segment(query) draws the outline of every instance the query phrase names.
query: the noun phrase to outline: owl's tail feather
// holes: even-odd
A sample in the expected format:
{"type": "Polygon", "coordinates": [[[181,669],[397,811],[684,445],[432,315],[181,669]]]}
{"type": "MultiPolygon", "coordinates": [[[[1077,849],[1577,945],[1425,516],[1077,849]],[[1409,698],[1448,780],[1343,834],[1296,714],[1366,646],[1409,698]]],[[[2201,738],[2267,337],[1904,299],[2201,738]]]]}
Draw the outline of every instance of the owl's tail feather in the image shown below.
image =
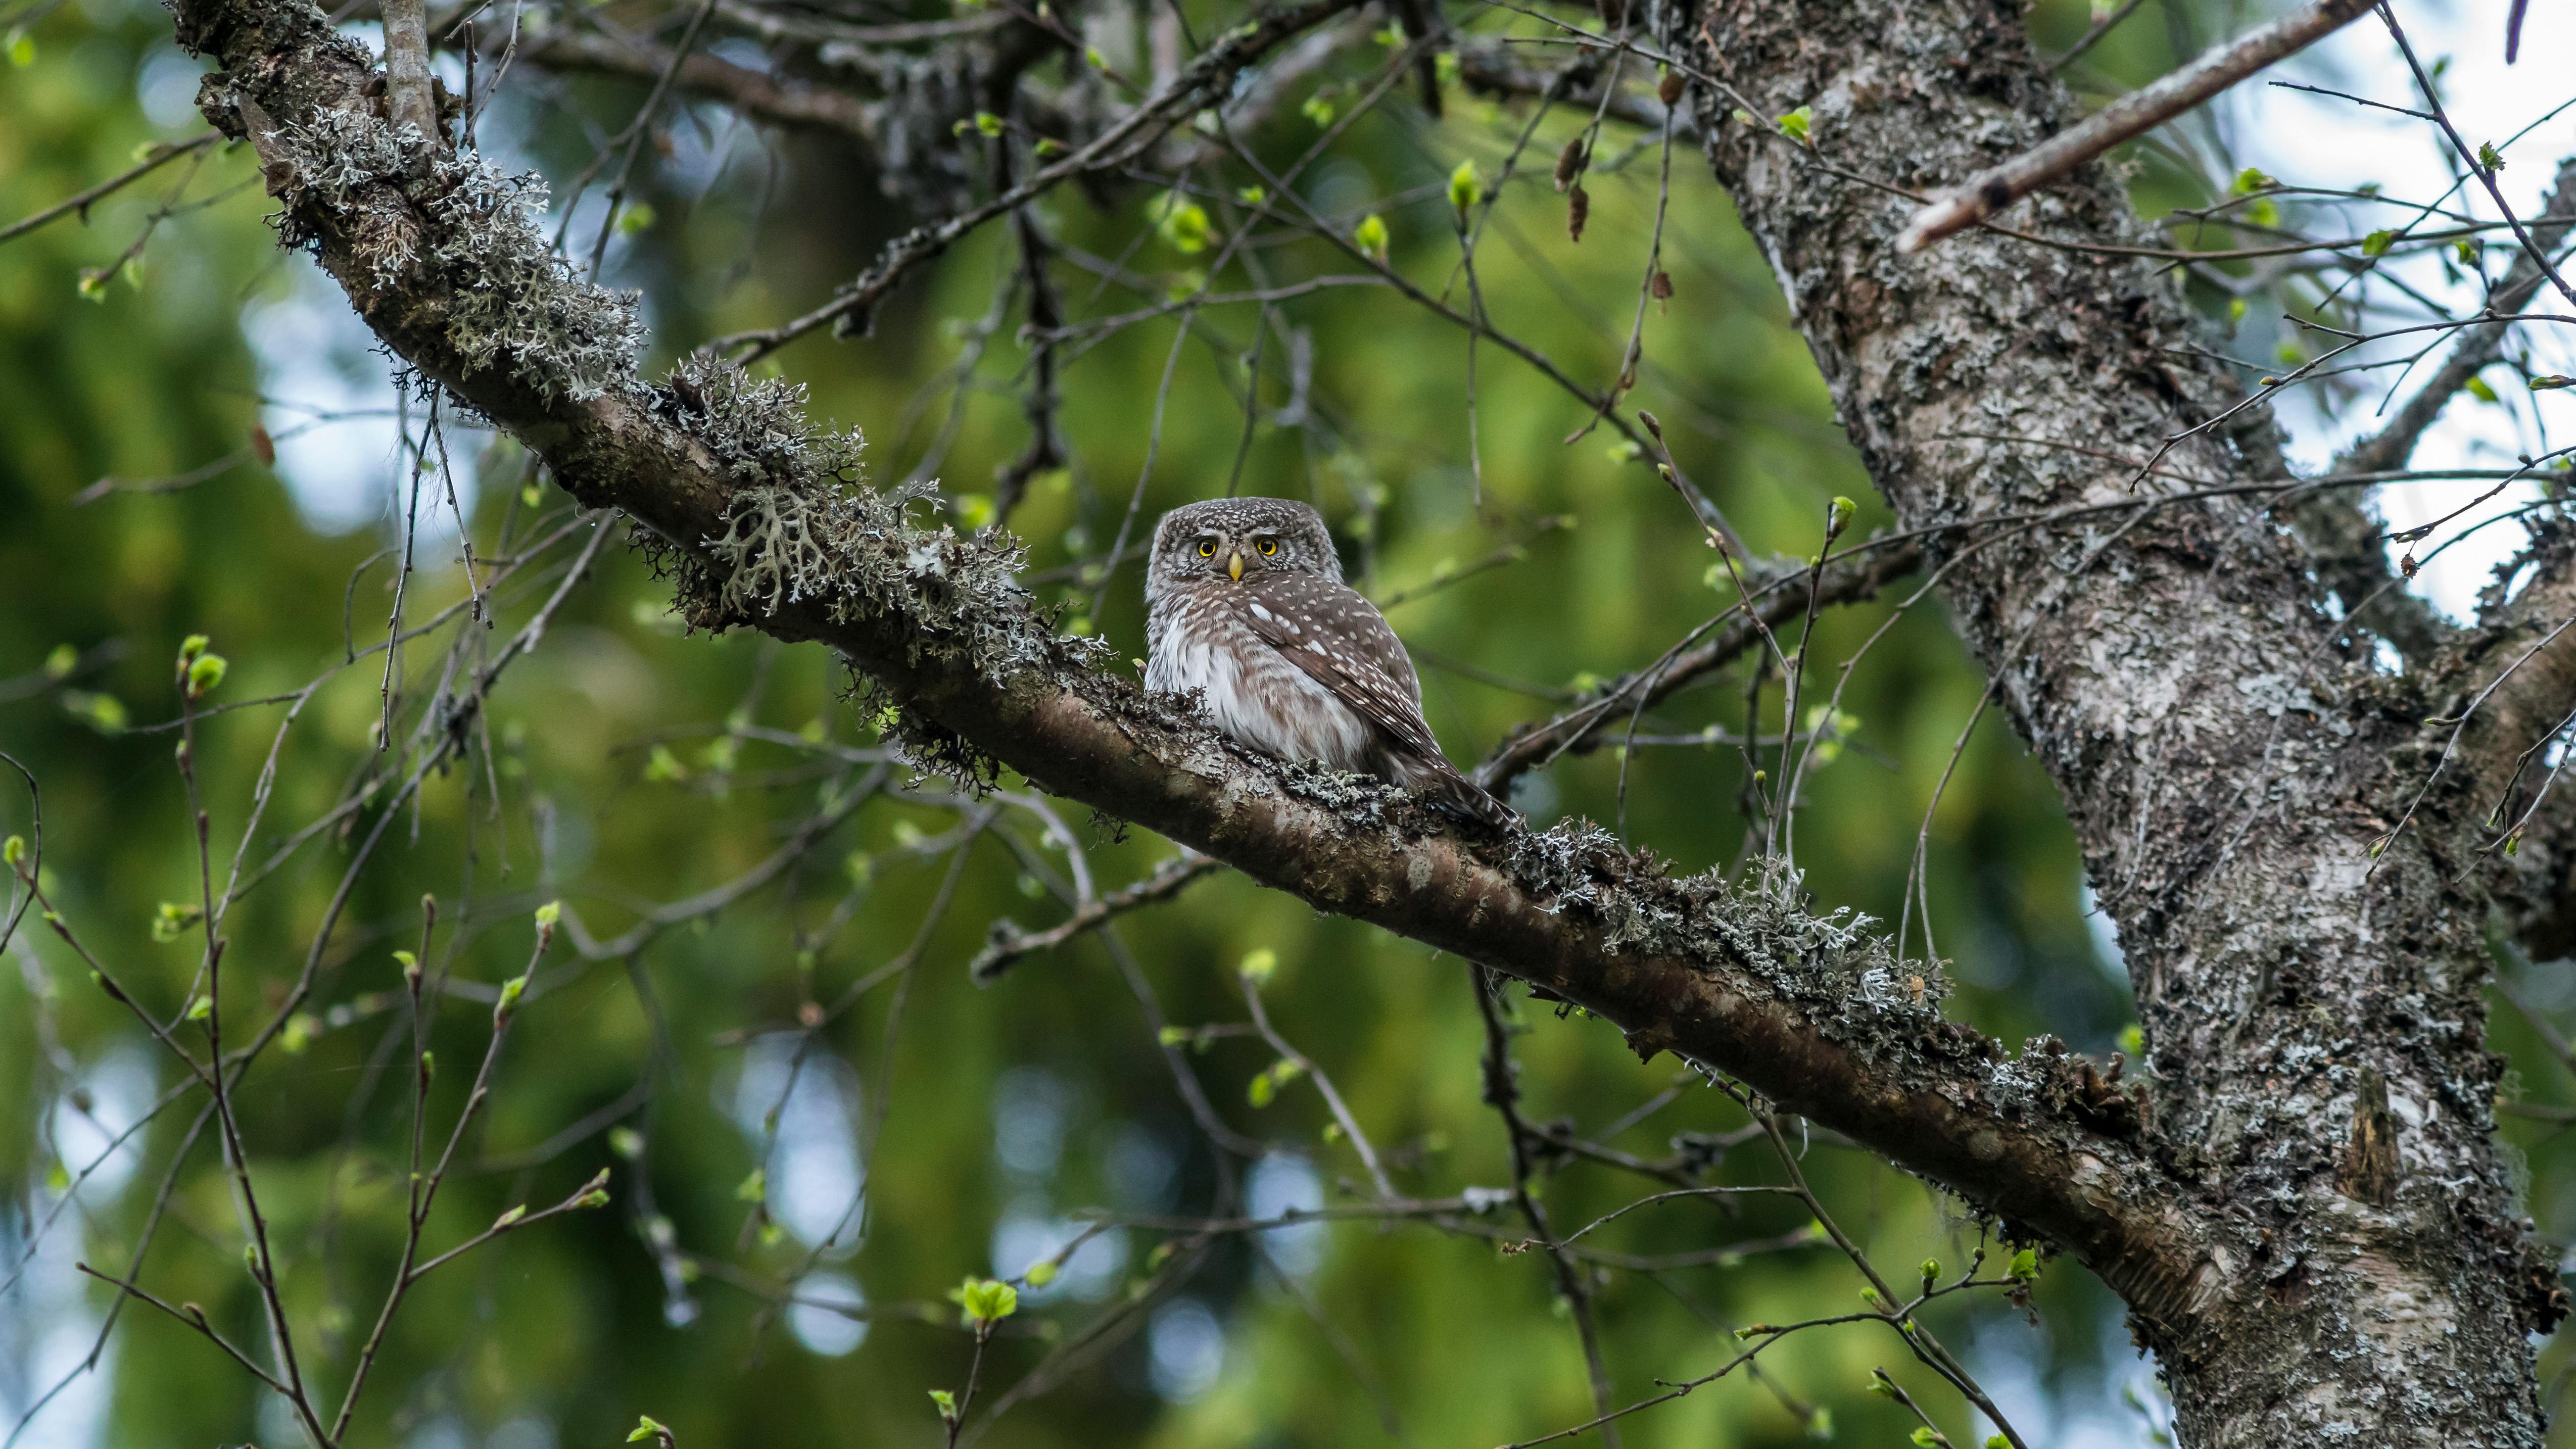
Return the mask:
{"type": "Polygon", "coordinates": [[[1457,771],[1444,757],[1431,760],[1403,760],[1398,767],[1404,787],[1427,796],[1438,806],[1496,830],[1506,829],[1520,819],[1508,805],[1457,771]]]}

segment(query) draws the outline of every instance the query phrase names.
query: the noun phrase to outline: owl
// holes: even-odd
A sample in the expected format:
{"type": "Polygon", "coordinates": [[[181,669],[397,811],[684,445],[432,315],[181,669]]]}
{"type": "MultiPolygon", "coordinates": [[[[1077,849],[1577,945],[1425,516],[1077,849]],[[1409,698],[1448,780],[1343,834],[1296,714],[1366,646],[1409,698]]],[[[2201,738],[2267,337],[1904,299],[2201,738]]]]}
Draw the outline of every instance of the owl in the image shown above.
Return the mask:
{"type": "Polygon", "coordinates": [[[1303,502],[1251,496],[1197,503],[1167,512],[1155,530],[1146,585],[1149,649],[1145,680],[1148,690],[1199,693],[1216,727],[1236,741],[1263,753],[1376,776],[1499,829],[1514,818],[1508,808],[1461,775],[1444,756],[1424,720],[1417,676],[1403,645],[1373,604],[1343,583],[1338,557],[1320,516],[1303,502]]]}

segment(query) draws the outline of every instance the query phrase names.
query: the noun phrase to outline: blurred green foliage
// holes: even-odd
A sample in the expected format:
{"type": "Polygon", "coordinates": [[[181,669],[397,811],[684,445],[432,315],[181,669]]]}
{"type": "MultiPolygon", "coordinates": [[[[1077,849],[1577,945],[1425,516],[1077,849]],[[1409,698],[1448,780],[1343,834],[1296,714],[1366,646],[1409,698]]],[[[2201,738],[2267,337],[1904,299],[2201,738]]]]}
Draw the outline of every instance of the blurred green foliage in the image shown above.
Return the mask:
{"type": "MultiPolygon", "coordinates": [[[[393,809],[350,785],[446,724],[419,714],[451,660],[486,665],[557,584],[575,535],[402,655],[387,757],[382,643],[422,479],[413,625],[469,596],[444,507],[381,418],[305,435],[306,406],[391,407],[381,373],[301,258],[281,257],[264,227],[255,168],[243,153],[208,154],[11,244],[0,272],[0,746],[42,787],[43,877],[69,924],[166,1020],[198,989],[199,936],[158,916],[199,899],[170,662],[184,635],[204,632],[230,661],[195,746],[222,878],[275,754],[272,794],[245,851],[257,884],[224,923],[227,1033],[269,1021],[306,965],[345,868],[384,829],[314,961],[318,991],[238,1090],[253,1171],[307,1373],[345,1382],[401,1248],[411,1127],[399,950],[422,951],[421,896],[442,924],[421,957],[432,977],[480,985],[434,1011],[428,1125],[434,1147],[463,1106],[491,1032],[491,990],[528,961],[538,903],[559,898],[593,937],[740,878],[860,771],[874,735],[823,653],[744,636],[690,637],[662,612],[670,589],[612,541],[528,656],[502,675],[462,751],[393,809]],[[344,396],[286,396],[318,349],[357,354],[344,396]],[[140,265],[83,296],[81,269],[112,265],[184,178],[140,265]],[[361,523],[329,480],[367,480],[361,523]]],[[[687,1446],[939,1443],[934,1391],[963,1394],[975,1339],[946,1295],[969,1275],[1019,1278],[1067,1214],[1189,1217],[1248,1182],[1253,1210],[1353,1201],[1366,1179],[1311,1084],[1272,1070],[1278,1053],[1241,1033],[1178,1049],[1215,1112],[1278,1156],[1221,1158],[1175,1094],[1172,1066],[1107,942],[1023,961],[988,991],[963,970],[992,920],[1061,917],[1031,862],[1069,866],[1024,810],[1005,809],[953,877],[953,900],[916,941],[962,818],[938,784],[869,801],[763,889],[642,936],[634,953],[586,963],[559,942],[541,963],[425,1241],[437,1251],[611,1170],[611,1206],[533,1223],[426,1278],[395,1317],[350,1443],[599,1445],[650,1414],[687,1446]],[[864,1200],[830,1253],[812,1197],[865,1152],[864,1200]],[[881,1315],[866,1324],[777,1310],[765,1286],[797,1281],[881,1315]],[[800,1039],[800,1011],[900,968],[800,1039]]],[[[1733,597],[1675,497],[1576,401],[1490,346],[1380,288],[1332,288],[1283,306],[1246,443],[1243,306],[1078,343],[1063,395],[1072,467],[1040,476],[1012,523],[1042,590],[1123,652],[1142,653],[1134,565],[1095,590],[1060,571],[1099,556],[1141,485],[1144,526],[1163,507],[1243,489],[1314,499],[1342,533],[1361,587],[1424,590],[1392,616],[1423,662],[1430,719],[1457,759],[1652,658],[1733,597]],[[1425,590],[1526,538],[1526,556],[1425,590]]],[[[1005,1414],[992,1445],[1496,1444],[1591,1418],[1582,1357],[1543,1255],[1411,1222],[1237,1236],[1183,1251],[1196,1264],[1005,1414]]],[[[1922,831],[1928,904],[1954,1013],[2011,1041],[2046,1030],[2105,1052],[2128,1024],[2046,777],[1990,713],[1927,814],[1984,678],[1931,600],[1911,609],[1850,676],[1848,744],[1814,779],[1796,836],[1814,898],[1893,921],[1922,831]]],[[[86,1350],[115,1299],[69,1257],[116,1272],[149,1229],[141,1283],[260,1356],[267,1338],[216,1136],[180,1072],[34,921],[0,974],[0,1246],[16,1272],[107,1131],[174,1099],[52,1220],[37,1265],[0,1304],[0,1406],[12,1421],[86,1350]]],[[[1483,1101],[1483,1031],[1462,963],[1221,876],[1118,930],[1169,1022],[1184,1029],[1246,1017],[1236,967],[1270,952],[1276,1029],[1321,1069],[1387,1159],[1401,1189],[1438,1198],[1510,1181],[1505,1139],[1483,1101]]],[[[1648,307],[1639,385],[1677,457],[1760,550],[1816,549],[1828,499],[1863,499],[1854,538],[1886,521],[1830,410],[1768,268],[1685,150],[1674,158],[1668,300],[1648,307]]],[[[671,126],[674,154],[651,157],[608,279],[645,289],[660,349],[768,323],[821,297],[898,225],[862,167],[810,138],[780,142],[774,176],[711,111],[671,126]]],[[[816,412],[866,430],[876,480],[933,456],[969,515],[1024,433],[1015,315],[991,315],[1008,234],[988,229],[888,307],[873,336],[782,356],[816,412]]],[[[1708,1260],[1663,1272],[1606,1272],[1598,1320],[1618,1401],[1700,1375],[1738,1351],[1734,1328],[1858,1311],[1861,1281],[1798,1210],[1770,1198],[1658,1203],[1598,1229],[1610,1254],[1708,1260]]],[[[191,82],[158,9],[79,0],[25,25],[0,76],[0,221],[33,212],[193,133],[191,82]]],[[[1502,193],[1477,281],[1498,326],[1601,382],[1617,371],[1656,200],[1656,150],[1604,144],[1580,245],[1544,179],[1553,120],[1502,193]]],[[[1958,1398],[1867,1326],[1796,1334],[1739,1373],[1624,1424],[1629,1444],[1891,1442],[1916,1421],[1868,1389],[1874,1367],[1975,1443],[1958,1398]]],[[[2051,1271],[2024,1316],[1989,1292],[1924,1315],[2035,1428],[2145,1440],[2116,1303],[2073,1269],[2051,1271]]],[[[1362,118],[1303,194],[1351,225],[1381,215],[1394,267],[1460,297],[1452,176],[1496,186],[1521,110],[1459,96],[1438,125],[1392,107],[1362,118]]],[[[37,1419],[91,1443],[298,1443],[298,1431],[240,1370],[185,1326],[126,1304],[95,1376],[37,1419]]],[[[1613,820],[1680,870],[1739,857],[1745,764],[1731,747],[1608,749],[1566,758],[1523,787],[1532,817],[1613,820]]],[[[996,1325],[969,1421],[1162,1267],[1181,1233],[1132,1226],[1023,1293],[996,1325]]],[[[1515,1005],[1524,1111],[1593,1133],[1681,1080],[1602,1024],[1515,1005]]],[[[1926,1257],[1965,1269],[1979,1237],[1950,1205],[1864,1156],[1819,1145],[1806,1167],[1840,1219],[1899,1279],[1926,1257]]],[[[1224,203],[1177,229],[1157,192],[1063,190],[1041,206],[1058,238],[1153,287],[1194,280],[1224,203]]],[[[521,456],[443,419],[481,569],[569,517],[521,456]]],[[[587,83],[504,96],[485,142],[563,176],[588,158],[566,110],[612,123],[638,88],[587,83]]],[[[1610,1144],[1649,1159],[1746,1120],[1695,1085],[1610,1144]]],[[[1543,1179],[1558,1230],[1592,1222],[1657,1184],[1594,1165],[1543,1179]]],[[[1171,848],[1075,812],[1065,819],[1105,887],[1171,848]]],[[[1676,698],[1655,733],[1743,724],[1743,671],[1676,698]]],[[[1912,589],[1826,616],[1813,657],[1838,666],[1912,589]]],[[[2095,50],[2105,73],[2142,78],[2170,62],[2163,32],[2142,24],[2095,50]]],[[[1158,301],[1065,271],[1077,319],[1158,301]]],[[[1255,139],[1282,164],[1316,123],[1293,107],[1255,139]]],[[[1779,1181],[1758,1142],[1731,1150],[1720,1180],[1779,1181]]],[[[2042,6],[2033,25],[2058,45],[2081,32],[2083,7],[2042,6]]],[[[32,833],[15,779],[0,779],[0,831],[32,833]]]]}

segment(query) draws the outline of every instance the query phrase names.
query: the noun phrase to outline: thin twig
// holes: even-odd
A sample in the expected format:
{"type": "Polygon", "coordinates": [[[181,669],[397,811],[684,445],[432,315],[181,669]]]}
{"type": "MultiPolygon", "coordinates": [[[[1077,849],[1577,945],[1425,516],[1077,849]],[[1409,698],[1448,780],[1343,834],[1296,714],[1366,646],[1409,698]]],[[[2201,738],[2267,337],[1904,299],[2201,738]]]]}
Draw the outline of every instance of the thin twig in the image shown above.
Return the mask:
{"type": "Polygon", "coordinates": [[[85,221],[92,205],[176,159],[193,154],[222,140],[220,133],[209,132],[186,141],[157,144],[141,162],[124,172],[63,201],[0,229],[0,243],[6,243],[67,215],[78,215],[85,221]]]}
{"type": "Polygon", "coordinates": [[[969,964],[969,977],[979,985],[989,985],[1029,955],[1057,947],[1136,909],[1173,898],[1191,884],[1224,868],[1219,861],[1185,850],[1141,881],[1078,907],[1070,918],[1049,929],[1030,933],[1008,917],[997,917],[989,927],[987,942],[969,964]]]}

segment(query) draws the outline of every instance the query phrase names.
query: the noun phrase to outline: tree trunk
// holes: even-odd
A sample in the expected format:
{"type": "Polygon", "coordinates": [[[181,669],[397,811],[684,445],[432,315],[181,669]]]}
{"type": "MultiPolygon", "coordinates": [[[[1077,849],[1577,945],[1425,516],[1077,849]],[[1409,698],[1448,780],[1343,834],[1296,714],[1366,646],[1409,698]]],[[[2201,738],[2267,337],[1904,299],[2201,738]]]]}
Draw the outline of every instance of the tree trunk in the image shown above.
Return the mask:
{"type": "Polygon", "coordinates": [[[2477,774],[2454,764],[2384,856],[2374,848],[2406,812],[2446,735],[2420,691],[2343,659],[2304,557],[2256,499],[2214,491],[2286,475],[2260,412],[2217,423],[2242,393],[2218,364],[2188,351],[2193,323],[2153,260],[2084,248],[2148,245],[2110,168],[2097,164],[1998,221],[2061,246],[1976,230],[1909,258],[1892,247],[1915,199],[2028,147],[2078,114],[2033,56],[2018,3],[1741,3],[1671,9],[1661,34],[1704,72],[1696,96],[1711,163],[1774,267],[1865,463],[1906,528],[1953,527],[1928,545],[2004,708],[2062,788],[2102,903],[2119,921],[2156,1086],[2151,1150],[2198,1199],[2203,1258],[2189,1283],[2147,1292],[2106,1268],[2168,1376],[2187,1444],[2265,1446],[2335,1442],[2538,1445],[2542,1432],[2527,1334],[2555,1318],[2555,1268],[2531,1250],[2491,1130],[2499,1060],[2483,1050],[2484,904],[2460,884],[2477,774]],[[1806,143],[1781,136],[1766,118],[1812,107],[1806,143]],[[2062,527],[1954,526],[2056,512],[2062,527]]]}

